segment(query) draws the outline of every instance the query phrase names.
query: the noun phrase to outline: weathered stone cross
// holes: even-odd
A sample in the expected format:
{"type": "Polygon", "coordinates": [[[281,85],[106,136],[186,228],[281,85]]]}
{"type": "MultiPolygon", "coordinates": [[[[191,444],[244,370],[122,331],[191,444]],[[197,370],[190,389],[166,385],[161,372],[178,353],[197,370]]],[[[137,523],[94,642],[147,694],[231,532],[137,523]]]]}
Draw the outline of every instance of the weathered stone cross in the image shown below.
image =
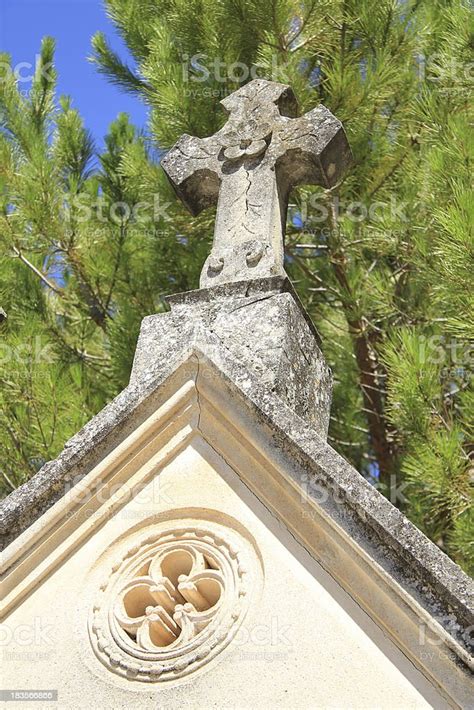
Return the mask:
{"type": "Polygon", "coordinates": [[[184,134],[163,159],[162,165],[179,197],[194,215],[217,201],[217,212],[212,250],[201,273],[201,287],[222,283],[284,274],[284,234],[289,193],[294,186],[304,184],[318,184],[329,188],[340,180],[351,161],[350,149],[341,123],[322,104],[298,119],[296,99],[291,89],[285,85],[260,79],[255,79],[220,102],[229,114],[227,122],[214,136],[201,139],[184,134]]]}

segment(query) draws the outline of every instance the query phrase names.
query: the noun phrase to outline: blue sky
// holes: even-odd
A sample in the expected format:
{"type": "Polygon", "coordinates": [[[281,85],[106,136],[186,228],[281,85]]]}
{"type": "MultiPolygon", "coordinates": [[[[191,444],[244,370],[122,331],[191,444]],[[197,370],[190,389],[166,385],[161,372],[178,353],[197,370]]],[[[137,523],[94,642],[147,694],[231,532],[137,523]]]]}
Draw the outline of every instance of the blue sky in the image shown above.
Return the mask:
{"type": "MultiPolygon", "coordinates": [[[[106,15],[103,0],[0,0],[0,49],[12,55],[13,63],[26,62],[33,65],[43,36],[51,34],[57,41],[56,66],[58,74],[58,92],[72,96],[74,106],[79,109],[87,127],[91,130],[100,148],[109,123],[122,111],[127,112],[134,123],[140,127],[144,126],[146,119],[146,110],[138,99],[123,92],[109,83],[106,78],[98,74],[93,65],[86,60],[91,51],[91,37],[98,29],[105,32],[115,50],[119,51],[121,56],[129,61],[129,56],[122,41],[117,35],[106,15]]],[[[26,77],[29,72],[25,69],[21,73],[26,77]]],[[[22,88],[29,89],[26,82],[22,88]]]]}

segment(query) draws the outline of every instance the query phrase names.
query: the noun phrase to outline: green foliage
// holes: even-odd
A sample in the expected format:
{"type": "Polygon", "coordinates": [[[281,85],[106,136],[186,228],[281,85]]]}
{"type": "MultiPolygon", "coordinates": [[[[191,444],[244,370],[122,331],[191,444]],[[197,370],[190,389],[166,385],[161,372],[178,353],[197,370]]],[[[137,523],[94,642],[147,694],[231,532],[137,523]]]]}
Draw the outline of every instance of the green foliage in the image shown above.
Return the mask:
{"type": "MultiPolygon", "coordinates": [[[[394,500],[441,547],[469,570],[473,565],[472,463],[474,394],[472,390],[473,288],[474,255],[470,111],[472,21],[467,4],[459,0],[379,0],[107,0],[107,12],[133,54],[129,66],[111,49],[104,34],[94,36],[92,61],[104,76],[149,106],[148,134],[140,135],[123,114],[112,123],[103,153],[96,156],[92,140],[69,99],[55,99],[55,73],[38,71],[28,100],[21,97],[11,75],[0,82],[0,233],[5,253],[0,264],[0,300],[9,317],[1,327],[5,353],[15,353],[37,335],[50,347],[51,359],[39,365],[3,357],[4,404],[0,424],[5,492],[28,477],[41,461],[56,454],[67,437],[127,383],[140,321],[144,315],[165,309],[164,294],[194,288],[212,236],[213,210],[192,219],[175,199],[159,166],[159,155],[184,132],[200,136],[213,134],[226,120],[218,101],[256,74],[292,85],[303,112],[322,102],[344,122],[354,154],[354,166],[345,181],[331,190],[304,187],[293,193],[287,228],[287,268],[322,338],[325,355],[336,376],[329,441],[388,496],[402,483],[405,498],[394,500]]],[[[41,62],[46,67],[53,58],[53,42],[44,40],[41,62]]]]}
{"type": "Polygon", "coordinates": [[[440,338],[427,338],[422,329],[403,329],[388,336],[384,351],[384,361],[389,373],[387,414],[398,436],[398,444],[402,453],[400,460],[401,472],[407,484],[408,512],[412,520],[434,540],[472,571],[474,563],[474,551],[472,543],[472,466],[468,453],[472,434],[472,391],[466,390],[462,370],[457,377],[456,361],[459,356],[455,349],[448,353],[439,345],[440,338]],[[469,529],[471,537],[468,541],[469,529]]]}

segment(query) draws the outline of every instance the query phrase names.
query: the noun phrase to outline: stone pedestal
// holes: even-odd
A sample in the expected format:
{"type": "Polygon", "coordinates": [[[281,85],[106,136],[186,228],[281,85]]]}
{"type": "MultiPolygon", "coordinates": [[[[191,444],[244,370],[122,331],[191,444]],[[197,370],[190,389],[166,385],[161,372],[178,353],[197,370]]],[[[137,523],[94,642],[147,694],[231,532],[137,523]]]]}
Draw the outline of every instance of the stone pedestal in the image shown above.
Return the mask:
{"type": "Polygon", "coordinates": [[[234,283],[185,293],[169,297],[170,313],[149,316],[143,320],[131,377],[132,382],[158,361],[170,362],[185,348],[191,348],[199,342],[220,342],[241,363],[258,376],[260,382],[282,399],[300,416],[310,423],[323,438],[327,437],[331,401],[332,383],[331,374],[320,349],[318,335],[288,280],[284,278],[277,277],[234,283]],[[258,338],[254,331],[258,323],[258,338]]]}

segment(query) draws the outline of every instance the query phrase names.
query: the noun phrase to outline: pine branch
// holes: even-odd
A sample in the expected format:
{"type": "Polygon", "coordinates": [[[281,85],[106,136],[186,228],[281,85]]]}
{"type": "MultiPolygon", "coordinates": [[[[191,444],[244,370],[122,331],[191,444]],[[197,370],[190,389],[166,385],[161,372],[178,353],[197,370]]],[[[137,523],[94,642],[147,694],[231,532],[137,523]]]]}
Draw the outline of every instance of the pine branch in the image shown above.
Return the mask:
{"type": "Polygon", "coordinates": [[[13,246],[13,250],[16,257],[30,269],[48,288],[61,297],[65,296],[63,290],[58,287],[51,281],[36,267],[27,259],[17,247],[13,246]]]}
{"type": "Polygon", "coordinates": [[[373,189],[367,195],[370,200],[386,182],[387,180],[391,178],[394,174],[400,167],[410,152],[410,148],[407,148],[402,154],[379,181],[373,189]]]}
{"type": "Polygon", "coordinates": [[[128,92],[140,95],[147,94],[151,91],[151,87],[127,66],[111,48],[102,32],[98,32],[92,39],[92,44],[95,54],[90,57],[90,61],[97,67],[98,72],[106,76],[109,80],[120,88],[128,92]]]}
{"type": "Polygon", "coordinates": [[[6,482],[8,486],[9,486],[11,491],[13,491],[15,490],[17,486],[15,486],[11,480],[7,475],[5,471],[2,469],[0,472],[2,476],[6,482]]]}

